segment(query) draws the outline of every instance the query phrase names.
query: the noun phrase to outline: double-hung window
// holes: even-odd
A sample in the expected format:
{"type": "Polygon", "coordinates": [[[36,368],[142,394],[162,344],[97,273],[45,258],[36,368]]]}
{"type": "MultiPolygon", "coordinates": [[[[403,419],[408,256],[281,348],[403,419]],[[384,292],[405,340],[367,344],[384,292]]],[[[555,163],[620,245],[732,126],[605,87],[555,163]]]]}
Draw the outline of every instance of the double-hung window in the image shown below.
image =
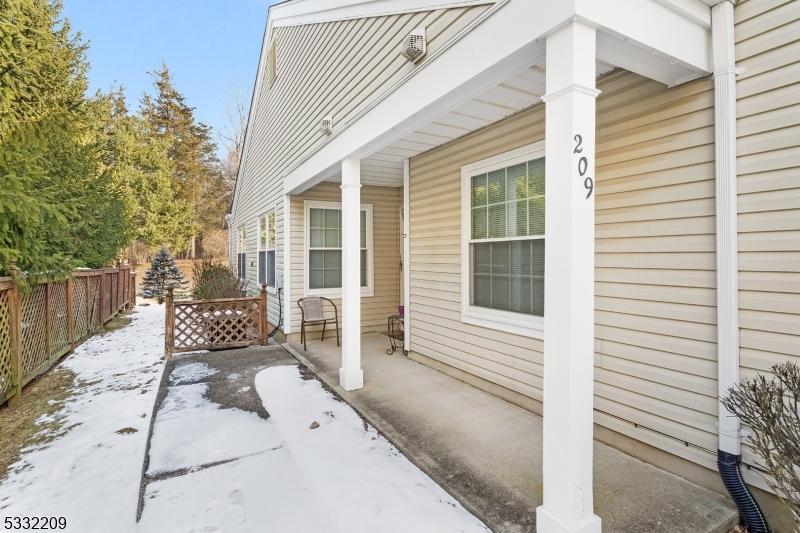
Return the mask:
{"type": "MultiPolygon", "coordinates": [[[[342,214],[340,204],[332,202],[318,202],[306,201],[305,206],[305,222],[307,250],[306,273],[306,293],[311,294],[337,296],[341,294],[342,280],[342,214]]],[[[372,205],[362,205],[360,213],[360,278],[363,295],[371,295],[373,290],[372,253],[372,205]]]]}
{"type": "Polygon", "coordinates": [[[462,276],[462,321],[531,336],[541,336],[544,308],[545,164],[543,142],[462,167],[462,270],[466,275],[462,276]]]}
{"type": "Polygon", "coordinates": [[[266,285],[269,287],[275,287],[275,268],[276,264],[275,257],[276,242],[275,211],[272,210],[260,217],[258,222],[259,234],[258,258],[259,264],[258,273],[259,285],[266,285]]]}
{"type": "Polygon", "coordinates": [[[240,224],[237,229],[237,274],[240,279],[245,279],[246,275],[246,253],[245,226],[240,224]]]}

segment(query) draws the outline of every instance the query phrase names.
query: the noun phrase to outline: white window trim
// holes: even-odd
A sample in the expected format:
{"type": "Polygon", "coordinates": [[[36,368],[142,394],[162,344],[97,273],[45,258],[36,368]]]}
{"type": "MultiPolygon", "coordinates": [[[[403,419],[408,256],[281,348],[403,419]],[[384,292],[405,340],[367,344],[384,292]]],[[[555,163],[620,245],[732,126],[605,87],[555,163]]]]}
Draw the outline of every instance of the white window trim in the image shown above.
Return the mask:
{"type": "MultiPolygon", "coordinates": [[[[258,265],[256,275],[259,276],[261,264],[260,266],[261,257],[260,252],[265,251],[274,251],[276,256],[275,267],[275,272],[276,284],[277,282],[277,206],[267,210],[258,217],[257,222],[257,261],[258,265]],[[272,212],[275,216],[276,233],[275,231],[276,240],[274,248],[269,248],[269,226],[269,216],[272,212]],[[266,247],[262,250],[262,219],[266,219],[267,223],[267,242],[266,247]]],[[[267,292],[271,294],[276,294],[278,289],[274,286],[267,285],[267,292]]]]}
{"type": "Polygon", "coordinates": [[[471,176],[511,166],[545,156],[545,145],[544,140],[461,167],[461,216],[461,322],[539,339],[544,339],[544,317],[470,305],[471,276],[470,253],[471,217],[471,176]]]}
{"type": "MultiPolygon", "coordinates": [[[[309,289],[309,282],[310,219],[310,209],[314,208],[329,209],[341,209],[341,202],[317,201],[305,200],[304,205],[304,244],[303,259],[304,281],[304,296],[322,296],[330,298],[342,298],[342,288],[328,289],[309,289]]],[[[374,267],[373,226],[373,204],[360,204],[361,211],[366,211],[367,235],[367,287],[361,287],[361,297],[374,297],[374,267]]]]}

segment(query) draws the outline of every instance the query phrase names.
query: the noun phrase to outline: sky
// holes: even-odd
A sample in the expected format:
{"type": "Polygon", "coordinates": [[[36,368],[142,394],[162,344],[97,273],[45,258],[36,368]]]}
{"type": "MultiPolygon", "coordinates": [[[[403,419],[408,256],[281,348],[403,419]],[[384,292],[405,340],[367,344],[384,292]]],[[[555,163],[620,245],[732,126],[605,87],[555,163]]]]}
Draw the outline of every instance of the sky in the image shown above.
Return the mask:
{"type": "Polygon", "coordinates": [[[176,88],[187,97],[188,104],[196,108],[196,117],[212,127],[218,142],[220,134],[230,130],[227,110],[233,94],[239,93],[248,107],[253,88],[268,7],[273,0],[64,0],[64,15],[89,44],[88,57],[90,64],[90,95],[98,89],[107,91],[112,84],[124,85],[131,109],[137,106],[142,93],[152,89],[152,79],[147,73],[158,68],[163,60],[170,67],[176,88]]]}

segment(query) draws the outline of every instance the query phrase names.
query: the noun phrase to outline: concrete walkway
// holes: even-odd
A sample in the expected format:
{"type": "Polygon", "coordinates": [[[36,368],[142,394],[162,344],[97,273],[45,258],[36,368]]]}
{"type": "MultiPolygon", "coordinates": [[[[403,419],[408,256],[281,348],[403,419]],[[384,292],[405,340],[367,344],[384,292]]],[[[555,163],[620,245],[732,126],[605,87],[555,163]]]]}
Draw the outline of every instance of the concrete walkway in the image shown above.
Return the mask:
{"type": "Polygon", "coordinates": [[[184,405],[170,413],[166,422],[160,408],[171,391],[180,394],[179,390],[203,386],[202,396],[215,408],[229,412],[252,413],[265,420],[269,416],[256,390],[255,377],[260,371],[271,366],[296,364],[296,360],[279,345],[269,345],[232,350],[179,354],[167,360],[154,407],[141,481],[137,517],[141,517],[148,500],[148,494],[157,493],[160,482],[183,476],[196,476],[207,468],[231,462],[269,449],[272,445],[266,441],[259,443],[253,434],[249,444],[230,442],[231,418],[235,415],[221,415],[219,426],[207,427],[209,421],[189,405],[184,405]],[[166,454],[176,463],[175,468],[156,472],[151,471],[154,454],[162,456],[166,454]],[[176,426],[172,432],[167,426],[161,429],[166,433],[172,433],[173,440],[164,443],[154,442],[154,429],[159,423],[176,426]],[[180,372],[197,366],[205,372],[180,372]],[[173,435],[182,433],[186,436],[184,443],[173,435]],[[176,442],[183,446],[175,446],[176,442]]]}
{"type": "MultiPolygon", "coordinates": [[[[542,502],[542,434],[541,417],[403,356],[400,350],[390,357],[384,353],[389,341],[385,335],[368,334],[361,337],[365,388],[347,393],[338,386],[340,353],[333,339],[324,343],[309,340],[307,353],[298,344],[286,344],[287,348],[388,438],[408,457],[496,532],[535,532],[535,508],[542,502]]],[[[728,498],[637,460],[603,444],[595,442],[595,512],[602,518],[604,532],[637,533],[725,533],[739,521],[736,510],[728,498]]]]}

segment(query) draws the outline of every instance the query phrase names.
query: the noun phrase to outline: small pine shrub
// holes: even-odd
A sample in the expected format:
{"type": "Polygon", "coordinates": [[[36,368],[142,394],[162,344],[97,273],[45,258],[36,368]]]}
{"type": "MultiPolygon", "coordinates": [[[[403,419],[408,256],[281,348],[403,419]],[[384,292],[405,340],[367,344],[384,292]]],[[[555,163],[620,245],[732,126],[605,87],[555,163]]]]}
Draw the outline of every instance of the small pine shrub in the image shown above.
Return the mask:
{"type": "Polygon", "coordinates": [[[177,266],[174,259],[166,249],[163,248],[156,253],[151,262],[150,268],[144,273],[142,285],[142,297],[155,299],[162,304],[169,288],[178,289],[185,287],[187,283],[177,266]]]}

